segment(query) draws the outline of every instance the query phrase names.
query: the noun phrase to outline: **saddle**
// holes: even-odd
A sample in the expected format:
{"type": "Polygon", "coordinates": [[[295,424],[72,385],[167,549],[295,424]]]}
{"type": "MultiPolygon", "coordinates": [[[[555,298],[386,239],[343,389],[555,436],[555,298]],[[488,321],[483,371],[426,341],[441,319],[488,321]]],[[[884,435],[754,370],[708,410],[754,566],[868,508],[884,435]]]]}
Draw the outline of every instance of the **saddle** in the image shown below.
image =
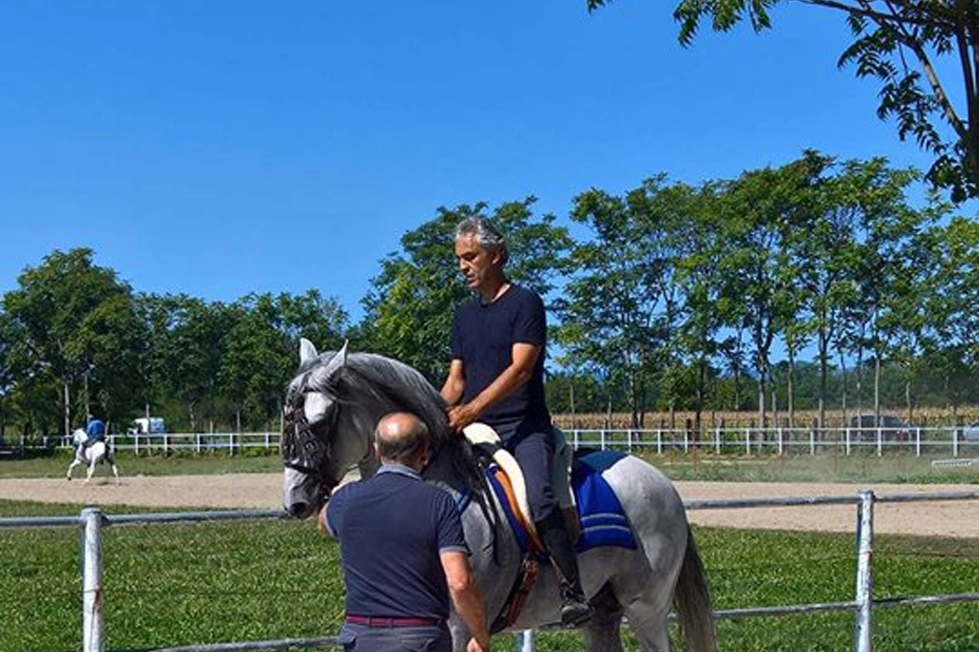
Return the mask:
{"type": "MultiPolygon", "coordinates": [[[[497,479],[504,488],[506,496],[514,515],[538,549],[543,549],[530,512],[524,475],[513,455],[503,448],[501,440],[493,428],[483,423],[474,423],[464,428],[463,433],[472,445],[485,451],[494,461],[502,473],[497,473],[497,479]]],[[[561,430],[553,428],[554,454],[552,469],[551,485],[555,500],[564,517],[568,532],[573,542],[577,540],[580,530],[580,525],[574,493],[571,484],[571,473],[574,456],[572,447],[568,443],[561,430]]]]}

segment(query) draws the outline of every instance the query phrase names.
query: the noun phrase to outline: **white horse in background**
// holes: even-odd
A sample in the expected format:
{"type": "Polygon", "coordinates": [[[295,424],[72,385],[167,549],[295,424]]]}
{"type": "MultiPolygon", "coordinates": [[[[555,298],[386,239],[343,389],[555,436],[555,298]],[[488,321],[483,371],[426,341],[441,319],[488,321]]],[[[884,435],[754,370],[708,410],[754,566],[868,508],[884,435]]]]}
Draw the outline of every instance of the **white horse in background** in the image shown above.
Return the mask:
{"type": "Polygon", "coordinates": [[[94,472],[96,465],[101,462],[108,462],[111,466],[114,477],[118,481],[119,476],[113,453],[105,441],[97,441],[87,446],[85,444],[88,438],[86,431],[80,428],[73,431],[72,440],[76,455],[67,470],[66,477],[68,481],[72,479],[71,473],[74,467],[81,464],[87,465],[87,473],[85,483],[89,482],[94,472]]]}

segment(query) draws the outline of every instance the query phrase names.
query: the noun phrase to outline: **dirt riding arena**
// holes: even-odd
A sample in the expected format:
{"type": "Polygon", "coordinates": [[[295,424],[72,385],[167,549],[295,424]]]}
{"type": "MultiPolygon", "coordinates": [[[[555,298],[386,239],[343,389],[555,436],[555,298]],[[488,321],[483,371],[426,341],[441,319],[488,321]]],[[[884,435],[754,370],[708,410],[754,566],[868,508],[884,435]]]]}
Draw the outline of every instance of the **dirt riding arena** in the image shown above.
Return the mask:
{"type": "MultiPolygon", "coordinates": [[[[199,509],[277,509],[281,504],[281,476],[277,474],[225,474],[188,476],[122,477],[118,483],[104,477],[96,477],[86,486],[81,480],[47,479],[0,479],[0,499],[91,505],[125,505],[131,507],[170,507],[180,510],[199,509]]],[[[880,533],[947,536],[965,538],[979,537],[979,501],[945,501],[921,503],[879,504],[875,510],[875,530],[880,533]]],[[[697,524],[745,528],[854,532],[856,516],[855,505],[690,511],[690,520],[697,524]]],[[[713,499],[793,497],[825,495],[854,495],[863,485],[825,484],[678,482],[677,486],[684,500],[713,499]]],[[[977,485],[930,485],[880,484],[868,486],[879,495],[927,492],[936,493],[977,491],[977,485]]]]}

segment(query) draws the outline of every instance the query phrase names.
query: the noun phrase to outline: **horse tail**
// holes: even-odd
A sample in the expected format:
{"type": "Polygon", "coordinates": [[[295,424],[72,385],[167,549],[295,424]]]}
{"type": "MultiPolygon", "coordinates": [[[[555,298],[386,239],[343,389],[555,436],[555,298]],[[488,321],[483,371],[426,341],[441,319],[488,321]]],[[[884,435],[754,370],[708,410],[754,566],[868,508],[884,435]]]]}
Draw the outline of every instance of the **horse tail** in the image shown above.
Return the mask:
{"type": "Polygon", "coordinates": [[[674,599],[680,627],[688,650],[692,652],[716,652],[716,633],[714,627],[713,610],[705,573],[692,534],[688,524],[688,539],[684,558],[675,590],[674,599]]]}

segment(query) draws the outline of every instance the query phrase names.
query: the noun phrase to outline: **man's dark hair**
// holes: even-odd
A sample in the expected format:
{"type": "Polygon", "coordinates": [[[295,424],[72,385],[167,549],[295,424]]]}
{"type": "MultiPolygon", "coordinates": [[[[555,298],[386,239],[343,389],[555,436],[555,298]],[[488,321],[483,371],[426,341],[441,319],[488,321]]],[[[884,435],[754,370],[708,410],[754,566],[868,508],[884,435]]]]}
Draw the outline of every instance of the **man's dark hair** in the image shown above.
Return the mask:
{"type": "Polygon", "coordinates": [[[421,452],[425,450],[430,441],[430,433],[424,422],[416,418],[412,418],[412,427],[395,437],[381,435],[381,427],[386,421],[382,419],[375,432],[375,438],[378,448],[378,454],[383,458],[396,462],[406,464],[414,462],[421,452]]]}
{"type": "Polygon", "coordinates": [[[470,216],[458,223],[455,229],[455,240],[471,235],[474,237],[478,245],[484,249],[488,250],[499,249],[502,255],[502,260],[505,265],[509,257],[509,250],[504,236],[488,218],[481,216],[470,216]]]}

